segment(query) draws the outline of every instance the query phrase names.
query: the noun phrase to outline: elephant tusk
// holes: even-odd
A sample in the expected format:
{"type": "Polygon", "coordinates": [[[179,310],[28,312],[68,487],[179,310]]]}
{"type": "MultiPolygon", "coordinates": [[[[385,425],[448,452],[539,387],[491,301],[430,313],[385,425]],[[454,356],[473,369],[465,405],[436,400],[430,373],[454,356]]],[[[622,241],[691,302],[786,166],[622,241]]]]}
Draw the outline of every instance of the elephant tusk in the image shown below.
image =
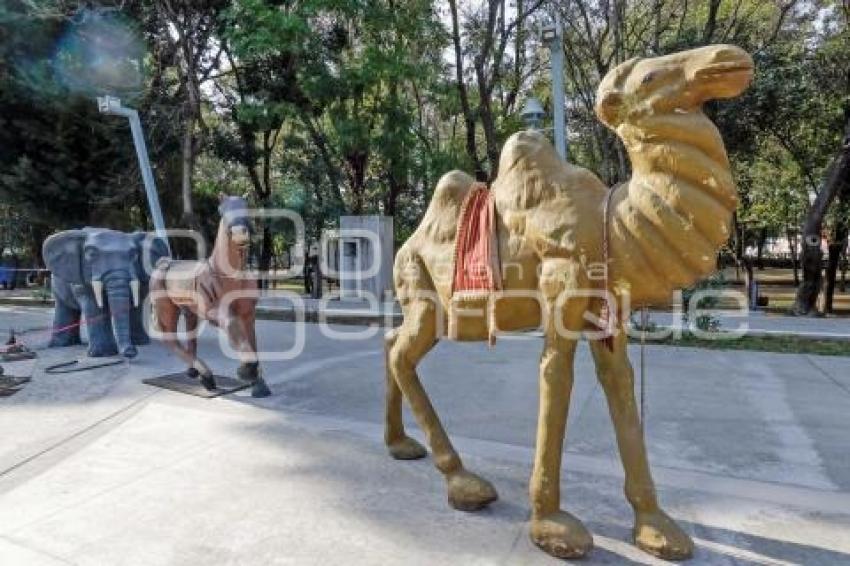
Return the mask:
{"type": "Polygon", "coordinates": [[[99,280],[92,280],[91,284],[94,295],[95,301],[98,307],[102,309],[104,305],[103,296],[103,282],[99,280]]]}
{"type": "Polygon", "coordinates": [[[138,307],[140,303],[140,284],[138,280],[134,279],[129,282],[132,295],[133,305],[136,307],[138,307]]]}

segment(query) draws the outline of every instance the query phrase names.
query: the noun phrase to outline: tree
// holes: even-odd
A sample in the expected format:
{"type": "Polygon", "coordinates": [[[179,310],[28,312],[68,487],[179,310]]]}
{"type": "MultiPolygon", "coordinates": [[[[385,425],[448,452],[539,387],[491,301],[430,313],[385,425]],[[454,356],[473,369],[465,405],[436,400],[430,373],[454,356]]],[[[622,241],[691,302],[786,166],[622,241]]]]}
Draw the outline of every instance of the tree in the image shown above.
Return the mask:
{"type": "Polygon", "coordinates": [[[514,18],[509,20],[504,0],[487,0],[478,8],[470,8],[465,15],[463,25],[456,0],[449,0],[452,42],[454,48],[455,80],[462,109],[465,127],[466,151],[478,178],[493,180],[497,175],[500,148],[505,137],[505,131],[499,131],[498,123],[513,114],[520,91],[526,84],[526,40],[528,36],[524,28],[529,20],[545,3],[541,0],[517,0],[514,18]],[[473,106],[466,75],[467,59],[471,60],[474,77],[474,91],[478,96],[477,104],[473,106]],[[484,139],[485,159],[481,158],[478,151],[477,128],[479,122],[484,139]],[[513,43],[514,50],[511,62],[507,47],[513,43]]]}
{"type": "Polygon", "coordinates": [[[155,13],[160,24],[158,37],[170,44],[173,60],[168,62],[179,73],[183,129],[181,145],[181,181],[182,223],[190,228],[198,228],[198,222],[193,209],[193,190],[194,172],[197,156],[208,134],[203,110],[204,100],[203,86],[213,74],[221,70],[222,47],[217,42],[216,34],[219,30],[221,12],[230,4],[230,0],[154,0],[155,13]]]}

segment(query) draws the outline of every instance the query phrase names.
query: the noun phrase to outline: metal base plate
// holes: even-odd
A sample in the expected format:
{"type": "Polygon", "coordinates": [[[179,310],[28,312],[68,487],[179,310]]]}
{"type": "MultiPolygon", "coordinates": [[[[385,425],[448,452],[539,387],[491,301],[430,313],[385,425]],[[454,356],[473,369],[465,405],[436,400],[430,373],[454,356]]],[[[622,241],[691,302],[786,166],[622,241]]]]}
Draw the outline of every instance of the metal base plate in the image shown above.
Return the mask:
{"type": "Polygon", "coordinates": [[[8,397],[23,389],[26,384],[30,382],[35,368],[35,358],[0,364],[0,368],[3,370],[0,374],[0,397],[8,397]]]}
{"type": "Polygon", "coordinates": [[[203,398],[213,398],[232,393],[250,387],[251,383],[227,377],[216,375],[214,377],[216,384],[216,390],[210,391],[203,387],[197,378],[191,378],[184,373],[186,372],[180,372],[146,379],[142,380],[145,384],[203,398]]]}
{"type": "Polygon", "coordinates": [[[17,377],[6,375],[0,376],[0,397],[8,397],[15,394],[23,388],[25,384],[30,381],[30,377],[17,377]]]}

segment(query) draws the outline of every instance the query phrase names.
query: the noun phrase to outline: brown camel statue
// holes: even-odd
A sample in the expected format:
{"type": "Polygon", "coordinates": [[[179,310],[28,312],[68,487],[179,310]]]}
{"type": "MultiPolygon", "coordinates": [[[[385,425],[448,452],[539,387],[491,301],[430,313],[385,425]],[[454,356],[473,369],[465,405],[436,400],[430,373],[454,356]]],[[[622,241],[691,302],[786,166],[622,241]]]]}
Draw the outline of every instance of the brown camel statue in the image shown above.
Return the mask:
{"type": "Polygon", "coordinates": [[[199,318],[207,321],[226,332],[231,346],[240,353],[242,363],[237,370],[238,377],[253,384],[252,397],[264,397],[271,394],[260,374],[255,331],[255,316],[258,286],[257,280],[249,275],[246,268],[251,229],[247,201],[242,197],[220,195],[219,211],[222,216],[210,258],[202,261],[181,261],[165,258],[158,262],[151,278],[151,295],[154,327],[164,334],[162,339],[188,366],[187,375],[194,378],[200,377],[200,382],[207,390],[216,390],[216,385],[212,370],[197,357],[197,329],[199,318]],[[178,325],[181,313],[184,317],[188,343],[183,346],[177,338],[178,325]]]}
{"type": "Polygon", "coordinates": [[[451,326],[457,328],[451,337],[460,340],[487,340],[491,323],[506,331],[543,327],[545,339],[540,366],[540,401],[536,451],[530,484],[532,540],[547,553],[564,558],[582,557],[592,548],[592,537],[578,519],[561,509],[560,484],[562,451],[572,385],[574,355],[579,332],[598,329],[599,319],[613,321],[613,342],[589,341],[598,377],[606,396],[625,473],[625,495],[636,513],[633,534],[637,547],[665,559],[685,559],[693,553],[692,539],[660,508],[650,471],[633,390],[633,372],[626,353],[627,339],[622,325],[624,305],[659,305],[669,302],[673,290],[689,286],[715,269],[715,251],[728,239],[730,220],[738,199],[720,132],[701,110],[707,100],[735,97],[748,87],[754,71],[751,56],[735,46],[717,45],[654,58],[628,60],[606,74],[598,90],[596,111],[600,119],[617,133],[628,151],[634,173],[629,181],[609,191],[592,172],[562,161],[542,134],[530,131],[515,134],[506,142],[501,155],[498,178],[492,187],[503,279],[490,317],[482,310],[447,325],[443,312],[452,316],[452,260],[461,206],[474,183],[471,177],[457,170],[442,177],[420,226],[398,252],[395,263],[394,282],[404,316],[402,325],[386,335],[387,386],[385,440],[392,456],[400,460],[424,457],[426,449],[404,433],[401,398],[406,399],[433,452],[435,466],[446,476],[449,504],[460,510],[480,509],[498,498],[490,482],[465,469],[416,374],[416,366],[451,326]],[[606,285],[617,305],[608,319],[602,313],[604,301],[581,291],[605,291],[606,285]],[[608,254],[603,249],[603,214],[607,212],[608,254]]]}

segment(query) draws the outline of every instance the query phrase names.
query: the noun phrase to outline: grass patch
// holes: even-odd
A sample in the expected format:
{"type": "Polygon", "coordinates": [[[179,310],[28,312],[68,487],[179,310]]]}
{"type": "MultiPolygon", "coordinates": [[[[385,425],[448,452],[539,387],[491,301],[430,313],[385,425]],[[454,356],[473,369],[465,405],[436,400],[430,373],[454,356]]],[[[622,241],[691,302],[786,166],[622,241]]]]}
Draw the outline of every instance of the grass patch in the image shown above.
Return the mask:
{"type": "MultiPolygon", "coordinates": [[[[832,340],[821,340],[802,338],[794,336],[745,336],[738,338],[712,340],[696,337],[691,333],[687,332],[682,334],[681,338],[670,337],[658,340],[647,340],[646,344],[651,344],[684,347],[691,347],[720,350],[742,350],[787,353],[810,354],[837,356],[850,356],[850,341],[832,340]]],[[[639,343],[640,339],[632,339],[632,343],[639,343]]]]}

